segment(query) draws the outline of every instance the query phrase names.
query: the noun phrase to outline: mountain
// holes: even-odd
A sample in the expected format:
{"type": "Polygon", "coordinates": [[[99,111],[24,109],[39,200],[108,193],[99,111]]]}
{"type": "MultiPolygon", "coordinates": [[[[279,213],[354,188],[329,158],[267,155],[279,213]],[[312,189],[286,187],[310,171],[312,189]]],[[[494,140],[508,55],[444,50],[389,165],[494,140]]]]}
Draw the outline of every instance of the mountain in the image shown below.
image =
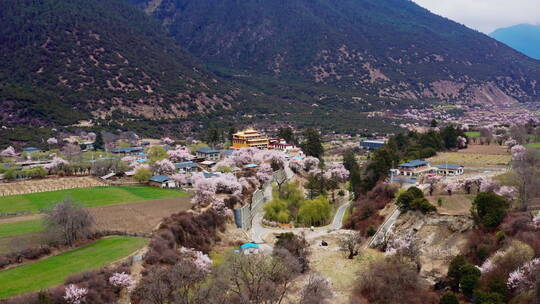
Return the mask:
{"type": "Polygon", "coordinates": [[[505,28],[497,29],[489,36],[515,49],[532,58],[540,60],[540,25],[521,24],[505,28]]]}
{"type": "Polygon", "coordinates": [[[268,94],[278,95],[284,98],[321,103],[328,102],[348,108],[354,107],[360,111],[367,111],[373,106],[379,108],[409,102],[465,102],[476,104],[506,103],[520,101],[536,101],[540,99],[540,63],[483,34],[436,15],[408,0],[142,0],[129,0],[134,4],[161,22],[172,37],[192,54],[207,63],[210,68],[220,75],[255,87],[268,94]]]}
{"type": "Polygon", "coordinates": [[[24,124],[37,126],[60,124],[71,124],[83,119],[112,117],[119,113],[124,117],[142,117],[156,119],[181,117],[193,113],[201,113],[230,108],[233,89],[204,69],[192,56],[176,45],[157,22],[127,2],[119,0],[4,0],[0,4],[0,119],[4,124],[24,124]]]}

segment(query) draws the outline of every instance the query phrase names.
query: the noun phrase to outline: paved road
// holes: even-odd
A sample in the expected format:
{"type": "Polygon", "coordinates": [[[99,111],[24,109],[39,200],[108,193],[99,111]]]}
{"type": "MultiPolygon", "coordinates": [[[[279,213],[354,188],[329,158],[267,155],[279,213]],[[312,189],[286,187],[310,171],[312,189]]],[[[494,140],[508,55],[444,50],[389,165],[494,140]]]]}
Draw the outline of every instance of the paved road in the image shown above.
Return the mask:
{"type": "Polygon", "coordinates": [[[341,229],[343,225],[343,221],[347,208],[351,205],[352,201],[350,201],[338,208],[332,222],[331,227],[333,229],[341,229]]]}

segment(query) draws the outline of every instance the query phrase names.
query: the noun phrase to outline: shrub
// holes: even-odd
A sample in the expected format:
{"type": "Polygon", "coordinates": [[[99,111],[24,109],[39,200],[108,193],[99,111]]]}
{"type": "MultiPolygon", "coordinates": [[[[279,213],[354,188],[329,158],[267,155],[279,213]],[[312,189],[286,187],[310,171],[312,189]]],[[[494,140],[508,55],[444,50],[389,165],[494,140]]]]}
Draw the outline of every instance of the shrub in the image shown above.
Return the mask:
{"type": "Polygon", "coordinates": [[[450,285],[451,287],[454,291],[458,291],[459,287],[459,283],[461,278],[461,267],[463,267],[467,263],[464,255],[456,255],[452,260],[449,266],[447,275],[450,281],[450,285]]]}
{"type": "Polygon", "coordinates": [[[403,210],[409,210],[411,203],[416,199],[415,195],[411,192],[407,191],[399,195],[398,199],[397,199],[396,203],[402,211],[403,210]]]}
{"type": "Polygon", "coordinates": [[[443,294],[439,302],[439,304],[459,304],[459,300],[457,296],[454,293],[450,292],[446,292],[448,293],[443,294]]]}
{"type": "Polygon", "coordinates": [[[418,199],[419,198],[424,198],[424,194],[422,190],[416,187],[411,187],[405,192],[412,194],[414,198],[418,199]]]}
{"type": "Polygon", "coordinates": [[[299,210],[298,215],[299,222],[305,225],[310,226],[318,226],[323,225],[327,222],[331,215],[332,207],[326,197],[321,196],[313,200],[304,201],[302,202],[299,210]]]}
{"type": "Polygon", "coordinates": [[[430,203],[427,199],[423,198],[415,198],[411,203],[409,207],[410,210],[416,210],[420,211],[424,213],[432,212],[437,210],[435,206],[430,203]]]}
{"type": "Polygon", "coordinates": [[[375,235],[376,234],[376,230],[374,226],[372,225],[370,225],[366,233],[368,237],[369,236],[370,237],[375,235]]]}
{"type": "Polygon", "coordinates": [[[459,284],[464,295],[470,298],[472,297],[475,289],[478,285],[480,280],[481,274],[480,270],[474,265],[470,264],[465,264],[460,269],[460,284],[459,284]]]}
{"type": "Polygon", "coordinates": [[[503,197],[491,192],[483,192],[478,194],[473,203],[471,211],[473,215],[481,225],[489,229],[494,229],[498,227],[506,216],[509,205],[506,199],[503,197]]]}
{"type": "Polygon", "coordinates": [[[137,182],[141,183],[145,183],[149,181],[152,176],[152,171],[151,173],[150,169],[143,167],[139,167],[141,168],[138,168],[133,176],[133,177],[137,182]]]}
{"type": "Polygon", "coordinates": [[[502,295],[498,293],[478,291],[474,293],[475,303],[482,304],[504,304],[504,300],[502,295]]]}

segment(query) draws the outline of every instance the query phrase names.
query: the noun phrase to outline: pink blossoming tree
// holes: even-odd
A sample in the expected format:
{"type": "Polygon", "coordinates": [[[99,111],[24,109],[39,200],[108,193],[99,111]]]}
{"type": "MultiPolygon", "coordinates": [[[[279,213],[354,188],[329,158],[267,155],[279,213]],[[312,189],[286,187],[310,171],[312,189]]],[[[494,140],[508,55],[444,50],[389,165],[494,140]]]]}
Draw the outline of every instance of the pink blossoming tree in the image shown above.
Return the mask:
{"type": "Polygon", "coordinates": [[[15,157],[17,155],[14,148],[11,146],[9,146],[9,147],[5,149],[0,152],[0,156],[5,157],[15,157]]]}
{"type": "Polygon", "coordinates": [[[164,160],[157,161],[155,164],[155,170],[158,174],[165,175],[172,174],[175,170],[176,169],[174,164],[169,160],[167,159],[162,159],[164,160]]]}
{"type": "Polygon", "coordinates": [[[81,304],[81,303],[86,295],[87,295],[88,291],[86,288],[79,288],[75,285],[74,284],[70,284],[67,288],[66,286],[64,297],[63,297],[66,302],[70,304],[81,304]]]}
{"type": "Polygon", "coordinates": [[[114,273],[109,279],[109,284],[116,287],[122,288],[126,288],[129,290],[133,289],[135,282],[131,277],[130,275],[124,272],[120,273],[114,273]]]}
{"type": "Polygon", "coordinates": [[[48,145],[54,145],[58,144],[58,140],[56,138],[52,137],[52,138],[47,139],[47,141],[46,141],[48,145]]]}

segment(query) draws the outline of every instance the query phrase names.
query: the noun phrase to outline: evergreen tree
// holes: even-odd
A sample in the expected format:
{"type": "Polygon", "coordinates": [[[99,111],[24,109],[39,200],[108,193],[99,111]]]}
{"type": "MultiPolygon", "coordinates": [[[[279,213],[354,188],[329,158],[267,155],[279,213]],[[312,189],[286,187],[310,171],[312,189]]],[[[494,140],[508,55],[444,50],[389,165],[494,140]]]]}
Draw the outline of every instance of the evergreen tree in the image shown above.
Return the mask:
{"type": "Polygon", "coordinates": [[[305,138],[304,142],[302,145],[302,149],[304,153],[308,156],[317,157],[315,158],[321,159],[324,153],[324,149],[321,142],[321,138],[319,132],[312,128],[308,128],[304,134],[305,138]]]}
{"type": "Polygon", "coordinates": [[[104,146],[104,142],[102,134],[102,132],[97,132],[97,134],[95,140],[93,144],[94,150],[103,150],[104,146]]]}
{"type": "Polygon", "coordinates": [[[290,127],[282,127],[280,128],[279,129],[277,135],[278,138],[280,138],[284,139],[287,143],[292,144],[296,144],[296,138],[295,138],[293,129],[290,127]]]}

